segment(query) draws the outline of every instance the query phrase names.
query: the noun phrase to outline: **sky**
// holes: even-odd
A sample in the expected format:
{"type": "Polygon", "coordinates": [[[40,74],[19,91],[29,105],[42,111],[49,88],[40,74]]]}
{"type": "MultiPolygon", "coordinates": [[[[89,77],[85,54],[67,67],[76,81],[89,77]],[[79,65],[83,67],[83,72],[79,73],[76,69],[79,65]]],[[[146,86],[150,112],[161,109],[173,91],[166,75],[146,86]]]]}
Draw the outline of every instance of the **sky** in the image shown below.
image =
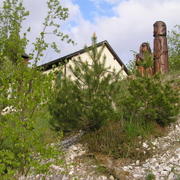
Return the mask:
{"type": "MultiPolygon", "coordinates": [[[[69,8],[69,18],[61,24],[61,29],[71,37],[76,43],[76,45],[68,44],[64,42],[58,42],[61,48],[61,54],[56,54],[49,49],[45,52],[45,56],[41,63],[45,63],[83,48],[86,45],[91,45],[91,35],[95,32],[99,41],[107,40],[118,55],[125,64],[133,59],[133,51],[139,52],[139,47],[142,42],[150,42],[152,50],[153,48],[153,25],[155,22],[160,20],[165,22],[168,30],[171,30],[175,25],[180,24],[180,0],[60,0],[61,4],[65,7],[69,8]]],[[[26,8],[30,10],[31,14],[24,24],[25,28],[31,25],[31,32],[29,35],[30,40],[34,41],[34,39],[42,29],[41,23],[43,22],[43,18],[46,14],[47,10],[46,5],[46,0],[24,0],[26,8]]]]}

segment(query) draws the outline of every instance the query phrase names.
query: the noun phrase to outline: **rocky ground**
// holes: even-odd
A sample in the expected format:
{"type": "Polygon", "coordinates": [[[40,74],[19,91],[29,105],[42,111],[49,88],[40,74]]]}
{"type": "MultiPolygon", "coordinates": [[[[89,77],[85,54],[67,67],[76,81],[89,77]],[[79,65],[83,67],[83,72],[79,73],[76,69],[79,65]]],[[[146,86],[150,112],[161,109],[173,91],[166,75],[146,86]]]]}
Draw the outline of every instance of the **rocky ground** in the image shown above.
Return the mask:
{"type": "Polygon", "coordinates": [[[72,145],[65,150],[65,155],[66,163],[66,167],[62,167],[53,165],[51,168],[52,170],[52,175],[45,175],[47,176],[41,175],[34,175],[24,178],[26,177],[21,177],[19,180],[67,180],[114,180],[114,178],[112,175],[106,176],[108,175],[103,175],[104,172],[100,172],[103,170],[99,169],[98,171],[99,166],[95,160],[95,159],[86,155],[86,151],[82,145],[83,144],[74,144],[76,145],[72,145]]]}
{"type": "MultiPolygon", "coordinates": [[[[174,124],[169,127],[169,132],[166,136],[157,138],[152,140],[153,147],[156,151],[152,158],[148,159],[144,162],[140,163],[140,161],[136,161],[135,163],[130,164],[126,166],[121,167],[121,169],[128,172],[132,175],[133,179],[137,179],[142,180],[149,177],[154,177],[154,179],[159,180],[180,180],[180,120],[179,120],[174,124]]],[[[144,147],[148,148],[147,142],[144,142],[143,145],[144,147]]]]}
{"type": "MultiPolygon", "coordinates": [[[[71,142],[66,148],[66,152],[65,157],[67,165],[66,171],[66,175],[62,175],[62,168],[57,166],[52,166],[53,175],[47,176],[44,178],[47,180],[113,180],[117,179],[122,180],[158,180],[180,180],[180,118],[176,123],[170,126],[167,135],[165,136],[154,139],[151,140],[151,143],[147,142],[142,143],[143,148],[148,150],[151,149],[155,151],[154,155],[150,158],[143,161],[137,160],[132,163],[123,163],[122,160],[114,160],[106,157],[100,164],[95,160],[94,156],[86,153],[86,149],[80,144],[71,145],[71,142]]],[[[39,175],[33,176],[25,179],[42,180],[43,175],[39,175]]],[[[23,180],[23,178],[20,179],[23,180]]]]}

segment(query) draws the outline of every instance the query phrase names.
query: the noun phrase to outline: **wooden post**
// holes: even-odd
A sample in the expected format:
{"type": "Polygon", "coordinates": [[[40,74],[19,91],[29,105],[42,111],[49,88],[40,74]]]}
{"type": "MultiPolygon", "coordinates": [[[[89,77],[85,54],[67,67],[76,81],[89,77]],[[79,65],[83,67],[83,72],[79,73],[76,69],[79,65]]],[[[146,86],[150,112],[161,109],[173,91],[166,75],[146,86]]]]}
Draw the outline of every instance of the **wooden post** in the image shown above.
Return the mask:
{"type": "Polygon", "coordinates": [[[154,73],[161,73],[163,74],[168,72],[169,71],[168,56],[168,50],[166,34],[167,34],[166,25],[165,23],[161,21],[156,21],[158,22],[155,22],[153,26],[154,26],[154,73]]]}
{"type": "Polygon", "coordinates": [[[153,68],[151,67],[147,67],[143,64],[147,63],[144,61],[148,60],[146,58],[148,57],[146,57],[147,55],[152,57],[151,49],[149,43],[143,42],[140,47],[139,52],[136,56],[136,66],[138,71],[141,76],[152,76],[153,74],[153,68]]]}

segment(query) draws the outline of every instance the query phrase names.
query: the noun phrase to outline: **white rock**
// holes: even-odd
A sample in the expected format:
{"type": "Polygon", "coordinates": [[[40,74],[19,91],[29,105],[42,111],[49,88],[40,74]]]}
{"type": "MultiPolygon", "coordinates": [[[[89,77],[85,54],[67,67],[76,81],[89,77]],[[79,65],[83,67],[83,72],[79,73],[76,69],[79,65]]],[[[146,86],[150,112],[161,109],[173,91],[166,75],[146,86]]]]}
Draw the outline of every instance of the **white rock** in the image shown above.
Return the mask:
{"type": "Polygon", "coordinates": [[[123,170],[128,171],[129,169],[129,167],[125,166],[124,165],[123,170]]]}
{"type": "Polygon", "coordinates": [[[177,148],[176,151],[176,153],[180,153],[180,148],[177,148]]]}
{"type": "Polygon", "coordinates": [[[109,180],[114,180],[114,177],[111,175],[109,178],[109,180]]]}
{"type": "Polygon", "coordinates": [[[174,174],[175,173],[171,172],[168,177],[168,180],[174,180],[174,174]]]}
{"type": "Polygon", "coordinates": [[[157,161],[157,159],[156,158],[152,158],[148,161],[151,163],[153,163],[157,161]]]}
{"type": "Polygon", "coordinates": [[[136,178],[142,178],[143,176],[139,174],[133,174],[133,177],[136,178]]]}
{"type": "Polygon", "coordinates": [[[100,180],[107,180],[107,177],[106,176],[102,176],[101,175],[100,180]]]}
{"type": "Polygon", "coordinates": [[[168,175],[168,171],[163,170],[162,172],[161,170],[161,176],[167,176],[168,175]]]}
{"type": "Polygon", "coordinates": [[[140,161],[138,159],[135,164],[138,165],[140,164],[140,161]]]}
{"type": "Polygon", "coordinates": [[[148,148],[149,147],[144,141],[142,146],[145,148],[148,148]]]}

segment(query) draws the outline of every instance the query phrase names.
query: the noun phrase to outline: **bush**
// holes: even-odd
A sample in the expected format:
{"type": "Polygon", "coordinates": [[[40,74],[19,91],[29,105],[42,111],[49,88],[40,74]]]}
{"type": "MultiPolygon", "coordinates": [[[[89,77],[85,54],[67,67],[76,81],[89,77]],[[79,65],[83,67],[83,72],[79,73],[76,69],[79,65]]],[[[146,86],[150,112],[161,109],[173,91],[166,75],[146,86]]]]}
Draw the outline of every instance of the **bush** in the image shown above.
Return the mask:
{"type": "Polygon", "coordinates": [[[82,99],[81,95],[81,91],[77,88],[71,80],[66,79],[62,79],[53,99],[53,101],[49,106],[50,113],[53,115],[50,121],[50,123],[55,130],[62,130],[66,132],[74,130],[82,129],[84,126],[84,122],[82,118],[82,104],[80,103],[80,99],[82,99]]]}
{"type": "Polygon", "coordinates": [[[57,157],[58,153],[57,149],[54,147],[47,146],[47,143],[43,140],[44,134],[41,127],[37,127],[39,116],[39,112],[45,110],[46,102],[50,100],[49,96],[52,91],[51,85],[52,75],[44,75],[35,68],[30,68],[22,61],[17,61],[15,64],[8,60],[2,63],[2,68],[0,72],[0,81],[1,85],[0,92],[0,103],[5,104],[8,109],[9,106],[9,112],[4,113],[0,108],[0,176],[5,179],[15,179],[22,175],[27,176],[32,167],[35,173],[35,171],[48,172],[48,168],[52,162],[46,161],[50,158],[57,157]],[[45,162],[42,165],[42,160],[45,162]]]}
{"type": "Polygon", "coordinates": [[[105,67],[105,60],[107,59],[102,57],[103,47],[98,51],[96,45],[96,37],[93,37],[93,41],[92,48],[86,50],[92,61],[91,65],[86,61],[81,59],[77,60],[74,60],[74,66],[70,68],[70,69],[74,76],[75,80],[71,80],[70,78],[66,77],[62,80],[60,84],[57,88],[58,93],[54,98],[54,102],[50,106],[50,110],[53,117],[51,123],[56,129],[61,129],[65,131],[73,129],[76,130],[82,129],[91,130],[99,129],[102,125],[107,123],[108,121],[116,118],[116,114],[115,110],[113,106],[113,96],[119,91],[118,82],[120,78],[119,73],[112,72],[110,73],[107,71],[110,69],[105,67]]]}
{"type": "Polygon", "coordinates": [[[145,124],[149,122],[155,122],[162,126],[166,126],[167,125],[175,120],[174,118],[178,113],[179,109],[178,106],[179,100],[178,91],[174,90],[170,83],[171,82],[164,82],[158,77],[149,78],[147,77],[138,77],[134,80],[130,80],[128,88],[129,95],[128,95],[124,97],[120,97],[119,103],[119,107],[122,108],[123,112],[123,117],[125,121],[134,121],[143,124],[145,124]]]}
{"type": "Polygon", "coordinates": [[[179,111],[179,105],[178,107],[179,99],[178,93],[177,91],[170,82],[166,82],[162,80],[158,76],[149,78],[147,77],[137,77],[133,80],[127,80],[119,82],[121,88],[119,92],[114,99],[115,105],[117,110],[118,118],[114,121],[110,121],[107,125],[103,126],[97,131],[86,134],[82,141],[87,144],[88,147],[91,152],[101,153],[119,158],[119,157],[144,160],[152,154],[152,150],[143,149],[142,144],[143,140],[148,139],[150,135],[157,136],[162,135],[163,127],[175,121],[175,117],[179,111]]]}

